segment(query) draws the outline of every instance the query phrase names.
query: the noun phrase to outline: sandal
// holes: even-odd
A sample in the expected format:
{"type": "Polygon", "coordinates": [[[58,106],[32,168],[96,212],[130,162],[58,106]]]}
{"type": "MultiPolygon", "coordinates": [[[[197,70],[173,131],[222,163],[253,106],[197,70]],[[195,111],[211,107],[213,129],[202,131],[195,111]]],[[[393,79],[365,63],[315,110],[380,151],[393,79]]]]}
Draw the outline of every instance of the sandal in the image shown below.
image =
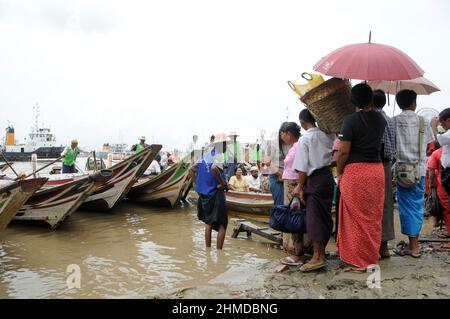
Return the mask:
{"type": "Polygon", "coordinates": [[[291,266],[300,266],[304,264],[299,260],[296,261],[293,257],[289,256],[288,256],[281,259],[280,258],[280,262],[284,265],[291,266]]]}
{"type": "Polygon", "coordinates": [[[394,253],[400,256],[404,256],[406,255],[407,243],[405,241],[401,241],[395,246],[397,247],[393,249],[394,253]]]}
{"type": "Polygon", "coordinates": [[[311,264],[313,265],[308,264],[308,263],[301,266],[300,269],[301,272],[309,272],[321,269],[325,267],[325,262],[321,262],[323,263],[315,264],[311,264]]]}

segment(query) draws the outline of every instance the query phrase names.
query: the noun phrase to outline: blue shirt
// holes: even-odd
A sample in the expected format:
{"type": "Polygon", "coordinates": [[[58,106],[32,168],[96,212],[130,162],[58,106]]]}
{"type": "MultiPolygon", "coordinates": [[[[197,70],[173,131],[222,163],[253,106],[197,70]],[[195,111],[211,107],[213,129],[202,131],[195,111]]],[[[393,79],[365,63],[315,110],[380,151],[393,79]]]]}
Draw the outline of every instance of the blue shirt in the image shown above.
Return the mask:
{"type": "MultiPolygon", "coordinates": [[[[214,159],[216,155],[214,150],[210,151],[212,152],[206,154],[199,162],[197,166],[196,185],[196,192],[200,194],[210,196],[214,194],[217,190],[218,184],[213,172],[212,167],[214,163],[214,159]]],[[[222,169],[221,171],[222,179],[226,182],[225,176],[222,169]]]]}

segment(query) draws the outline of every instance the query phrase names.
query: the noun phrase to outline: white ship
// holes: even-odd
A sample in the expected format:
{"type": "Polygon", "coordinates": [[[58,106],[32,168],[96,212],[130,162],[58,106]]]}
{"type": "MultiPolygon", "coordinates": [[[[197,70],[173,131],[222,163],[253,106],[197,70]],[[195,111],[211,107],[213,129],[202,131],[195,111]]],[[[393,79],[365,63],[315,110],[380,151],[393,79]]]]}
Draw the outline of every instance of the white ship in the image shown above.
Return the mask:
{"type": "Polygon", "coordinates": [[[18,143],[15,139],[15,128],[10,124],[6,129],[6,135],[4,140],[4,144],[1,149],[8,161],[29,161],[32,154],[36,154],[39,159],[55,159],[59,157],[64,148],[62,145],[57,146],[56,138],[49,128],[45,127],[39,127],[39,106],[37,103],[34,108],[36,112],[35,119],[35,124],[24,143],[18,143]]]}

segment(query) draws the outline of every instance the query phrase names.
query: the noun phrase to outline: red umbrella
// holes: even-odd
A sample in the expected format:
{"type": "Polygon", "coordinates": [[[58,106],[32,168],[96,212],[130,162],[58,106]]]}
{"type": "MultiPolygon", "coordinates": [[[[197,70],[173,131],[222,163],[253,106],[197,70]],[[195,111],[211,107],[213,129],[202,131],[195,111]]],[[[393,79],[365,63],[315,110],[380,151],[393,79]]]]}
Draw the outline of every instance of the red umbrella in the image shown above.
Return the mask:
{"type": "Polygon", "coordinates": [[[389,80],[393,81],[414,79],[422,76],[424,72],[410,57],[403,52],[391,46],[381,44],[371,43],[369,37],[369,43],[361,43],[348,45],[340,48],[332,52],[323,58],[314,66],[314,70],[329,76],[349,79],[372,80],[389,80]]]}

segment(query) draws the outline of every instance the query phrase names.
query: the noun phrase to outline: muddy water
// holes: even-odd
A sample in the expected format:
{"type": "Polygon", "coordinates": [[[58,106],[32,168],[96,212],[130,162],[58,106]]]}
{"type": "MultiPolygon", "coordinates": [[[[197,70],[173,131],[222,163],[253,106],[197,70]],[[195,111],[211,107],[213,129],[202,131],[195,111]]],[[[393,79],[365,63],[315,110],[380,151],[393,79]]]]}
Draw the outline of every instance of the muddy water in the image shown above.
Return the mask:
{"type": "Polygon", "coordinates": [[[112,213],[76,212],[58,231],[51,231],[44,227],[29,226],[12,224],[0,237],[0,298],[103,298],[144,297],[161,294],[171,289],[179,289],[205,284],[231,269],[238,269],[244,262],[251,273],[252,265],[257,272],[258,266],[283,255],[281,251],[251,241],[230,239],[231,225],[229,227],[224,251],[218,252],[215,248],[207,250],[204,246],[204,225],[198,221],[193,207],[183,207],[173,210],[162,208],[153,208],[123,203],[112,213]],[[81,272],[81,288],[68,289],[66,281],[69,275],[66,268],[72,264],[79,265],[81,272]]]}

